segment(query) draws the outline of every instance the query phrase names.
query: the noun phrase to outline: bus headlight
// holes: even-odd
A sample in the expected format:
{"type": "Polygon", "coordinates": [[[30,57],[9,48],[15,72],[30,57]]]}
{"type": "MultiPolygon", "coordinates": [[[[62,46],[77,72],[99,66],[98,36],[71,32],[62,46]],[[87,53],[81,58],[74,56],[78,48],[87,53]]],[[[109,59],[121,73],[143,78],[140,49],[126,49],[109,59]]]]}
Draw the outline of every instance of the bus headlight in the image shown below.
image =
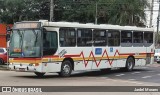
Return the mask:
{"type": "Polygon", "coordinates": [[[34,63],[34,64],[31,65],[33,66],[39,66],[39,64],[38,63],[34,63]]]}
{"type": "Polygon", "coordinates": [[[9,65],[13,65],[13,63],[9,63],[9,65]]]}

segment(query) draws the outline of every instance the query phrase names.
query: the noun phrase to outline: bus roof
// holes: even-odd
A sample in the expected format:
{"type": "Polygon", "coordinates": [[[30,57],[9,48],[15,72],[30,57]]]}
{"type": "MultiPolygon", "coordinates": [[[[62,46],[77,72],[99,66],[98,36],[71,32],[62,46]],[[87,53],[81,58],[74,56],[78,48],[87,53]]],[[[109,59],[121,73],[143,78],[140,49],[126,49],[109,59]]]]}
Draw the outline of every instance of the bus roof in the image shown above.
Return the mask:
{"type": "Polygon", "coordinates": [[[149,31],[154,32],[154,28],[147,28],[132,26],[122,26],[118,25],[104,24],[98,24],[88,23],[84,24],[76,22],[50,22],[47,20],[40,20],[38,21],[22,21],[25,22],[41,22],[43,27],[67,27],[80,28],[84,28],[99,29],[107,29],[105,30],[109,29],[124,30],[129,30],[133,31],[131,30],[138,31],[149,31]]]}
{"type": "Polygon", "coordinates": [[[75,28],[73,27],[80,28],[87,28],[102,29],[114,29],[123,30],[127,30],[142,31],[154,31],[154,29],[152,28],[145,28],[133,26],[121,26],[117,25],[103,24],[98,24],[100,25],[96,24],[98,25],[90,23],[84,24],[79,23],[75,22],[51,22],[45,21],[47,22],[43,22],[43,26],[46,27],[53,27],[51,26],[56,27],[71,27],[75,28]]]}

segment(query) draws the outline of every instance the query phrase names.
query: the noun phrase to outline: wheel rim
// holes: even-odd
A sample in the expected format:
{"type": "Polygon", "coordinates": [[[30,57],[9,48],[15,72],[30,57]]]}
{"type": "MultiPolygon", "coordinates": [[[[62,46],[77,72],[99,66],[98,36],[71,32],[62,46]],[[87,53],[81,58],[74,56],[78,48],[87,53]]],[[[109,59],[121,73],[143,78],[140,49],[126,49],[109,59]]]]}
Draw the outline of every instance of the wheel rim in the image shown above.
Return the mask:
{"type": "Polygon", "coordinates": [[[63,70],[64,75],[65,74],[69,74],[70,72],[70,66],[68,65],[64,65],[63,70]]]}
{"type": "Polygon", "coordinates": [[[133,66],[133,64],[132,60],[129,60],[128,65],[128,69],[131,70],[133,66]]]}
{"type": "Polygon", "coordinates": [[[132,69],[132,65],[133,63],[132,62],[128,62],[128,68],[131,69],[132,69]]]}

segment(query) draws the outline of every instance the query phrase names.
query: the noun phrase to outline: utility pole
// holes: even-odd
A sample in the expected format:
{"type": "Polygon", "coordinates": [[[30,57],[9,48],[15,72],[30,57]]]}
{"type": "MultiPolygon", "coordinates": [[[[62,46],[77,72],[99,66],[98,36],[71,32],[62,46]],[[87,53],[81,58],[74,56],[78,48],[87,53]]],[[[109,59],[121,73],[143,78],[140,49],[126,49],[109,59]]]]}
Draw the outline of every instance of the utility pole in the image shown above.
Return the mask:
{"type": "Polygon", "coordinates": [[[95,11],[96,9],[95,14],[95,24],[97,24],[97,1],[96,3],[96,7],[95,11]]]}
{"type": "Polygon", "coordinates": [[[153,27],[152,26],[153,13],[154,1],[155,0],[152,0],[151,7],[150,20],[149,28],[153,27]]]}
{"type": "Polygon", "coordinates": [[[54,0],[50,0],[50,21],[54,21],[54,0]]]}
{"type": "Polygon", "coordinates": [[[157,20],[157,34],[156,45],[158,48],[158,44],[159,34],[159,23],[160,19],[159,21],[160,17],[160,0],[157,2],[159,3],[159,7],[157,20]]]}

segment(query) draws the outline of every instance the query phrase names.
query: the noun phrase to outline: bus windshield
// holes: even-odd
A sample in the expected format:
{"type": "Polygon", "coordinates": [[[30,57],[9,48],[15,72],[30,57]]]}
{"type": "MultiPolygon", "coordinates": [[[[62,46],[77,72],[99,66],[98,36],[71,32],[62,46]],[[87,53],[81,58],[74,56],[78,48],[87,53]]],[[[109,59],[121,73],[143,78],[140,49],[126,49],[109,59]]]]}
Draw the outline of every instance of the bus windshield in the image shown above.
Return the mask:
{"type": "Polygon", "coordinates": [[[41,30],[30,29],[28,30],[13,30],[10,43],[10,57],[40,57],[41,55],[40,48],[41,50],[41,30]]]}

